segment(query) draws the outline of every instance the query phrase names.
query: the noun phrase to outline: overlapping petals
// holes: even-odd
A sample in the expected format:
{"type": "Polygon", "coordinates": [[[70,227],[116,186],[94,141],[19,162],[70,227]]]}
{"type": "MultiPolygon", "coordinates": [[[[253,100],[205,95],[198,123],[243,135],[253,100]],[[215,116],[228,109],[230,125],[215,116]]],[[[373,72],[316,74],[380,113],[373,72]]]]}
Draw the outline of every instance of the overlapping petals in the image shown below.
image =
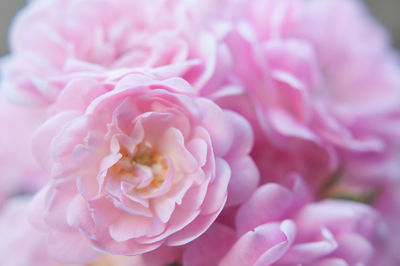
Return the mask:
{"type": "MultiPolygon", "coordinates": [[[[231,53],[233,64],[231,81],[238,90],[228,90],[226,85],[216,90],[221,92],[217,101],[227,108],[233,109],[248,117],[256,131],[263,135],[255,148],[267,146],[273,148],[271,152],[261,148],[257,155],[264,157],[259,161],[263,161],[272,154],[282,154],[291,163],[285,174],[291,171],[299,171],[319,189],[326,180],[338,173],[345,179],[360,180],[366,184],[375,184],[389,181],[399,175],[398,169],[392,162],[397,160],[397,152],[392,148],[398,146],[398,136],[393,132],[398,132],[399,115],[400,72],[395,54],[390,48],[390,40],[385,31],[371,19],[363,6],[357,1],[283,1],[259,0],[246,4],[240,1],[235,8],[227,9],[230,28],[225,32],[224,41],[231,53]],[[302,159],[303,154],[310,154],[306,158],[320,158],[314,174],[300,166],[309,163],[302,159]],[[355,173],[356,169],[365,168],[369,171],[355,173]],[[362,45],[372,39],[368,46],[362,45]],[[339,13],[340,23],[336,22],[339,13]],[[242,89],[242,98],[238,96],[242,89]],[[250,101],[250,105],[243,103],[250,101]]],[[[258,164],[263,169],[264,163],[258,164]]]]}
{"type": "Polygon", "coordinates": [[[302,181],[298,179],[291,190],[276,184],[269,184],[261,186],[248,201],[241,206],[236,216],[236,230],[221,224],[215,223],[213,227],[197,240],[189,244],[184,254],[184,265],[202,265],[211,258],[214,259],[206,265],[295,265],[301,264],[308,265],[370,265],[379,256],[380,242],[386,237],[384,224],[378,213],[368,206],[362,204],[336,200],[327,200],[315,203],[307,201],[303,193],[302,197],[297,190],[302,181]],[[205,257],[192,256],[204,250],[209,254],[205,257]],[[212,244],[216,241],[223,243],[222,248],[213,248],[212,244]],[[303,198],[305,200],[301,203],[296,201],[303,198]]]}
{"type": "Polygon", "coordinates": [[[216,38],[189,17],[195,17],[193,7],[188,1],[165,1],[153,0],[149,1],[111,0],[104,1],[80,0],[67,1],[63,0],[42,0],[31,2],[28,7],[20,12],[12,26],[10,38],[11,55],[4,60],[2,70],[2,86],[7,96],[17,102],[27,105],[48,105],[54,102],[66,84],[76,76],[103,74],[108,71],[139,67],[151,68],[175,65],[175,74],[185,76],[194,86],[200,86],[215,68],[216,38]]]}
{"type": "Polygon", "coordinates": [[[0,157],[0,265],[30,266],[34,265],[205,266],[268,265],[285,266],[400,265],[399,246],[400,190],[400,64],[386,31],[374,21],[360,0],[36,0],[32,0],[16,17],[10,31],[10,55],[0,60],[0,99],[1,146],[0,157]]]}
{"type": "MultiPolygon", "coordinates": [[[[36,219],[41,226],[64,236],[63,254],[53,254],[60,259],[68,257],[67,246],[81,240],[79,255],[90,255],[85,250],[91,246],[110,253],[133,255],[153,250],[164,244],[172,246],[181,245],[193,240],[205,231],[215,219],[225,205],[228,195],[228,205],[235,205],[247,199],[258,185],[258,172],[252,160],[248,155],[252,146],[252,135],[250,127],[244,119],[235,113],[222,110],[208,99],[194,97],[192,88],[184,81],[180,79],[157,81],[143,74],[127,76],[118,82],[114,89],[93,99],[93,93],[88,93],[88,99],[83,98],[80,106],[73,104],[60,106],[56,115],[48,120],[38,131],[34,140],[34,153],[41,164],[52,175],[53,183],[44,189],[37,197],[32,211],[34,216],[41,213],[46,213],[44,220],[36,219]]],[[[60,98],[63,104],[66,97],[81,89],[82,84],[89,85],[86,80],[68,87],[60,98]]],[[[98,90],[98,85],[95,81],[92,88],[98,90]]]]}

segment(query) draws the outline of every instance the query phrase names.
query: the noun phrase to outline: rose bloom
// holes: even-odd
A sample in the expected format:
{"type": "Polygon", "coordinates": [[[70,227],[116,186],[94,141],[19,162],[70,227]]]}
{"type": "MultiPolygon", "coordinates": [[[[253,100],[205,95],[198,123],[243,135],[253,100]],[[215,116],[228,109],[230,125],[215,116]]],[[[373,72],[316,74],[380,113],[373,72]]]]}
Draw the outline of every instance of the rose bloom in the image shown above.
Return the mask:
{"type": "Polygon", "coordinates": [[[370,16],[359,0],[329,0],[325,1],[309,0],[290,0],[280,1],[268,0],[242,1],[238,0],[233,7],[230,1],[222,1],[223,22],[229,25],[224,40],[233,62],[226,86],[216,88],[212,98],[221,106],[239,112],[251,121],[257,140],[253,154],[264,177],[278,182],[282,175],[297,170],[310,180],[317,189],[333,175],[372,187],[395,179],[400,173],[397,148],[399,141],[400,68],[395,52],[391,49],[389,36],[370,16]]]}
{"type": "Polygon", "coordinates": [[[374,259],[379,256],[379,247],[383,240],[385,233],[385,227],[378,213],[372,208],[363,204],[339,200],[325,200],[318,202],[311,201],[299,179],[293,184],[291,189],[272,183],[260,186],[250,199],[241,206],[236,215],[236,221],[234,229],[221,223],[215,223],[206,233],[186,246],[183,257],[183,265],[194,266],[199,265],[287,265],[356,265],[374,265],[374,259]]]}
{"type": "Polygon", "coordinates": [[[44,110],[40,108],[26,108],[7,102],[1,94],[0,96],[0,122],[3,126],[0,135],[0,170],[1,174],[0,181],[0,205],[8,198],[20,193],[34,193],[48,180],[46,176],[34,159],[31,152],[30,145],[31,139],[34,131],[44,119],[44,110]]]}
{"type": "Polygon", "coordinates": [[[31,215],[36,226],[49,233],[49,245],[60,246],[52,255],[59,261],[73,263],[90,261],[101,251],[114,254],[135,255],[151,251],[161,246],[177,246],[186,244],[201,235],[213,222],[226,204],[230,206],[239,204],[248,198],[258,185],[258,170],[249,155],[253,141],[250,125],[245,119],[231,111],[224,111],[210,100],[195,96],[193,88],[184,80],[177,78],[159,81],[148,75],[137,73],[109,83],[100,83],[92,79],[82,79],[71,82],[62,92],[53,110],[56,114],[39,128],[34,139],[33,148],[36,158],[52,177],[52,182],[38,194],[32,204],[31,215]]]}
{"type": "Polygon", "coordinates": [[[200,18],[201,14],[195,14],[196,9],[189,1],[173,0],[162,1],[156,0],[144,1],[116,0],[39,0],[30,2],[15,18],[10,31],[10,47],[11,53],[4,61],[2,68],[2,83],[7,96],[17,102],[30,105],[47,105],[53,103],[67,82],[76,76],[89,75],[117,69],[141,67],[149,68],[166,66],[171,64],[176,66],[175,75],[182,75],[196,87],[201,87],[215,67],[215,55],[218,45],[214,36],[201,28],[200,18]]]}

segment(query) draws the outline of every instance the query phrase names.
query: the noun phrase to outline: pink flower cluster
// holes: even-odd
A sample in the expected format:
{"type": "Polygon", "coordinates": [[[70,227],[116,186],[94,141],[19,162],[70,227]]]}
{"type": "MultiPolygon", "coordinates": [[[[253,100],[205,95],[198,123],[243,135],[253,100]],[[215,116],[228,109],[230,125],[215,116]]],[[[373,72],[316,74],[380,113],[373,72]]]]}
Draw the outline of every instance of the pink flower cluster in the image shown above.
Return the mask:
{"type": "Polygon", "coordinates": [[[246,265],[307,266],[400,265],[400,150],[400,62],[390,44],[390,36],[370,15],[360,0],[82,0],[32,0],[16,17],[10,31],[10,54],[0,61],[0,122],[3,126],[0,142],[0,234],[0,265],[14,266],[107,265],[138,266],[239,266],[246,265]]]}

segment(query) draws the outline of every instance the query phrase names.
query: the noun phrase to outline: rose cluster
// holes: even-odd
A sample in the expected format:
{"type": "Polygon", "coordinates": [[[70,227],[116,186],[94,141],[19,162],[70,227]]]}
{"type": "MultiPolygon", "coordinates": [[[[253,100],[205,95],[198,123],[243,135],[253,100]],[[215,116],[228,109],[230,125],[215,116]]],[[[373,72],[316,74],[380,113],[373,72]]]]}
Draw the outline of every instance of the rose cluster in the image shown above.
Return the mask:
{"type": "Polygon", "coordinates": [[[0,121],[2,125],[0,159],[1,180],[0,185],[0,265],[13,266],[107,265],[130,266],[241,266],[245,265],[312,266],[400,265],[400,130],[400,61],[390,43],[390,36],[370,15],[361,0],[33,0],[15,18],[10,31],[10,54],[0,60],[0,121]]]}

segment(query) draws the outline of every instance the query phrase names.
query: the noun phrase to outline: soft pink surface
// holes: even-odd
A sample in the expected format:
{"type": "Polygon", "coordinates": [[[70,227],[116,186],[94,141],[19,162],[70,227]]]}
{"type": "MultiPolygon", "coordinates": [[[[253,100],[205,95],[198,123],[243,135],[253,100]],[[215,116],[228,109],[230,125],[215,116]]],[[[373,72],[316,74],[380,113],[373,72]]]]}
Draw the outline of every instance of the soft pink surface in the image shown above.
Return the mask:
{"type": "Polygon", "coordinates": [[[29,108],[18,106],[8,102],[0,94],[0,124],[3,126],[0,132],[0,205],[10,197],[19,194],[36,192],[41,186],[47,182],[46,175],[35,161],[31,152],[31,143],[32,133],[44,120],[44,111],[40,109],[29,108]]]}

